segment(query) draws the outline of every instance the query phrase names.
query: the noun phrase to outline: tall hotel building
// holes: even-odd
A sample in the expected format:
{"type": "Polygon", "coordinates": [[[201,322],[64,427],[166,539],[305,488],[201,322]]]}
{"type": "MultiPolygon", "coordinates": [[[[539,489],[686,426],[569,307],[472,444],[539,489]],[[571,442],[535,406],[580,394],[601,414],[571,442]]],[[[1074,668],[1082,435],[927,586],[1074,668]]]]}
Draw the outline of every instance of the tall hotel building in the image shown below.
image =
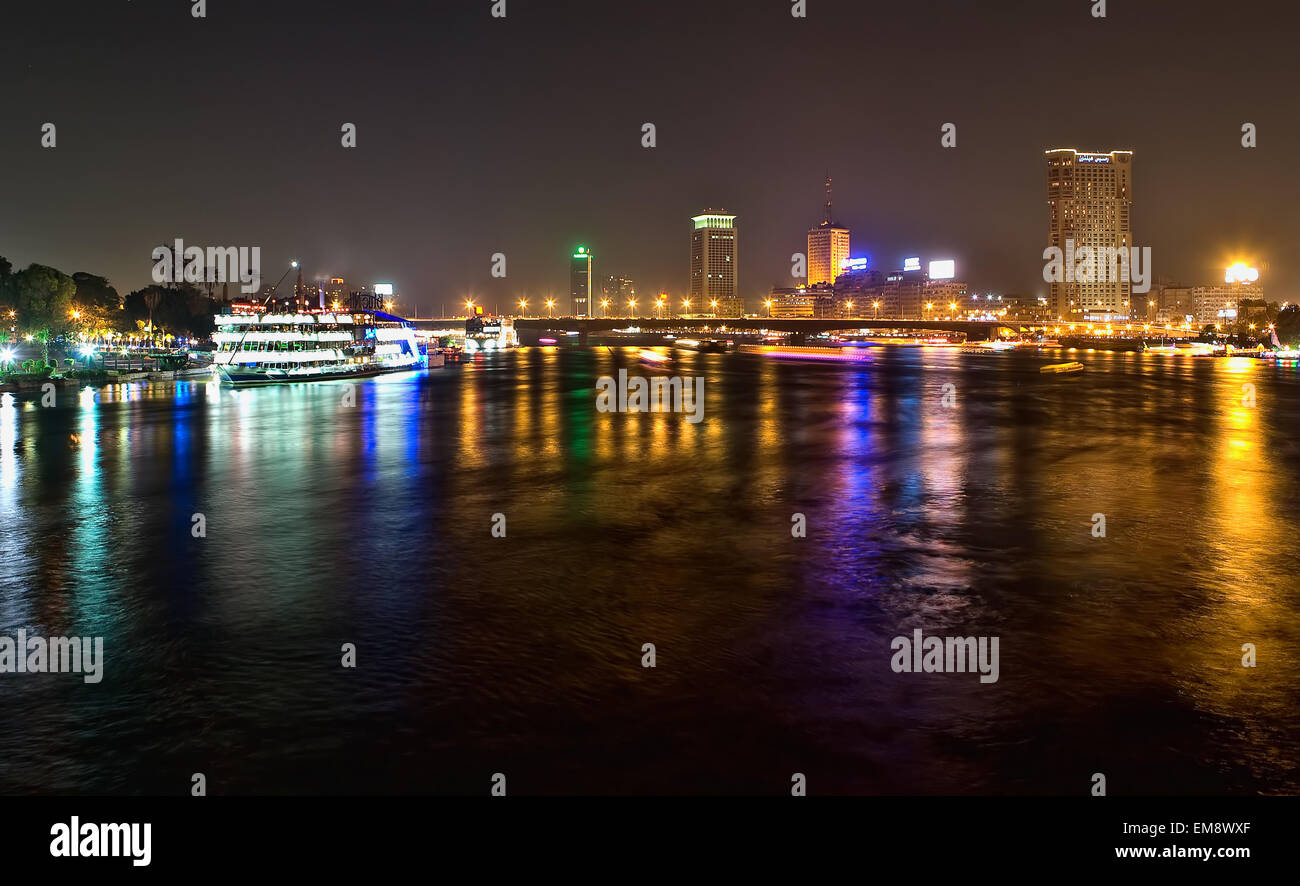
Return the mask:
{"type": "Polygon", "coordinates": [[[824,220],[816,227],[809,229],[807,237],[807,281],[809,285],[833,285],[843,266],[850,256],[850,229],[833,224],[831,201],[831,180],[828,176],[826,180],[826,199],[824,220]]]}
{"type": "Polygon", "coordinates": [[[689,292],[694,312],[737,317],[743,315],[743,300],[739,297],[737,283],[737,232],[735,224],[736,216],[720,211],[707,210],[702,214],[692,218],[693,226],[691,245],[690,279],[689,292]]]}
{"type": "Polygon", "coordinates": [[[570,277],[570,291],[573,316],[582,317],[590,316],[590,311],[592,288],[592,263],[593,255],[583,246],[578,246],[571,256],[570,277]]]}
{"type": "MultiPolygon", "coordinates": [[[[1048,245],[1060,248],[1067,268],[1070,262],[1067,240],[1073,241],[1074,253],[1084,246],[1093,248],[1099,271],[1108,271],[1106,249],[1131,248],[1132,152],[1082,153],[1072,149],[1046,150],[1048,201],[1050,211],[1048,245]]],[[[1130,317],[1131,284],[1127,281],[1106,279],[1087,282],[1050,282],[1048,304],[1051,316],[1067,322],[1130,317]]]]}

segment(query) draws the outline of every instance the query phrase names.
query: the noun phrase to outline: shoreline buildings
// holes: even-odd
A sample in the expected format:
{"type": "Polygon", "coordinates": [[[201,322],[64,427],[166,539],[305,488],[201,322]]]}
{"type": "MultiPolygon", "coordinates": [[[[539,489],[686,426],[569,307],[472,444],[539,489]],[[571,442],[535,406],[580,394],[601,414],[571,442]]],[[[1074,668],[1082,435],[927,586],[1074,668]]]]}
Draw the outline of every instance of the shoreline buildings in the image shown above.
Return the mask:
{"type": "Polygon", "coordinates": [[[1201,327],[1209,325],[1230,326],[1246,313],[1242,306],[1242,302],[1266,302],[1263,286],[1253,280],[1235,280],[1214,285],[1191,286],[1169,285],[1163,286],[1147,308],[1157,322],[1186,322],[1201,327]]]}
{"type": "Polygon", "coordinates": [[[689,294],[693,313],[727,317],[743,317],[744,303],[738,292],[738,272],[736,216],[721,210],[706,209],[703,213],[692,218],[689,294]]]}
{"type": "MultiPolygon", "coordinates": [[[[630,305],[636,304],[636,291],[633,279],[620,275],[610,275],[602,287],[601,314],[611,313],[616,316],[625,311],[630,313],[633,309],[630,305]]],[[[595,316],[594,310],[596,306],[592,304],[593,316],[595,316]]]]}
{"type": "Polygon", "coordinates": [[[904,259],[903,268],[888,273],[867,267],[867,259],[851,259],[844,262],[834,286],[820,284],[809,286],[772,288],[766,303],[766,314],[774,318],[847,318],[851,317],[919,320],[995,313],[1006,306],[998,302],[981,300],[980,295],[970,295],[968,284],[955,278],[955,263],[951,260],[931,261],[928,270],[923,269],[919,256],[904,259]]]}
{"type": "Polygon", "coordinates": [[[832,287],[819,285],[808,287],[773,287],[765,304],[765,316],[778,319],[813,318],[837,317],[835,293],[832,287]]]}
{"type": "MultiPolygon", "coordinates": [[[[1072,149],[1050,149],[1045,152],[1049,213],[1048,246],[1059,249],[1068,256],[1087,246],[1098,256],[1107,256],[1107,250],[1129,249],[1133,244],[1131,226],[1132,180],[1132,152],[1085,153],[1072,149]]],[[[1101,322],[1130,319],[1131,283],[1126,280],[1049,281],[1048,305],[1051,316],[1062,322],[1101,322]]]]}
{"type": "Polygon", "coordinates": [[[922,319],[992,313],[1001,309],[970,295],[967,283],[957,280],[954,260],[934,260],[924,269],[919,256],[905,258],[901,269],[887,272],[869,267],[869,258],[850,258],[851,229],[834,223],[831,178],[827,177],[823,220],[807,232],[807,283],[793,287],[773,286],[764,304],[764,314],[773,318],[827,318],[922,319]]]}
{"type": "Polygon", "coordinates": [[[310,307],[313,297],[317,299],[316,306],[323,310],[328,308],[338,309],[347,303],[349,294],[343,277],[332,275],[316,275],[312,285],[308,287],[304,296],[310,307]]]}
{"type": "Polygon", "coordinates": [[[345,279],[341,276],[331,275],[323,286],[324,298],[322,308],[329,306],[337,309],[347,303],[348,292],[345,279]]]}

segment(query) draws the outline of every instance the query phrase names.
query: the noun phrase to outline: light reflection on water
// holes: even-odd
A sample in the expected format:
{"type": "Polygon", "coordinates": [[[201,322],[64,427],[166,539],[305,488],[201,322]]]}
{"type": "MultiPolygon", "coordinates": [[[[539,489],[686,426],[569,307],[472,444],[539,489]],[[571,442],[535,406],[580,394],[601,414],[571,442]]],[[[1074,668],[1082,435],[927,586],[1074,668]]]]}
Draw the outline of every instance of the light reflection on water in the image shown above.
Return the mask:
{"type": "Polygon", "coordinates": [[[0,724],[0,790],[137,793],[182,791],[192,771],[218,771],[228,792],[480,791],[486,774],[508,766],[519,791],[773,792],[804,771],[822,792],[1083,793],[1093,772],[1106,771],[1112,793],[1300,791],[1296,673],[1300,385],[1294,371],[1254,361],[1087,354],[1082,376],[1040,376],[1040,356],[969,357],[946,349],[882,350],[851,366],[684,352],[674,373],[707,377],[703,423],[672,414],[597,414],[593,402],[598,376],[653,373],[628,349],[526,349],[428,373],[386,377],[348,387],[336,382],[232,392],[209,383],[133,384],[62,394],[56,409],[4,394],[0,408],[0,630],[105,636],[108,661],[99,687],[68,676],[0,675],[7,701],[25,715],[0,724]],[[891,637],[913,631],[1001,637],[1000,682],[982,686],[973,675],[894,675],[889,668],[891,637]],[[340,645],[356,643],[360,668],[340,669],[340,645]],[[1243,642],[1258,646],[1259,668],[1240,667],[1243,642]],[[639,667],[645,642],[657,644],[658,668],[639,667]],[[808,538],[791,538],[793,513],[807,516],[808,538]],[[507,538],[489,534],[494,513],[507,516],[507,538]],[[1091,536],[1094,513],[1106,514],[1107,538],[1091,536]],[[1242,405],[1245,382],[1256,385],[1257,407],[1242,405]],[[941,403],[950,382],[958,405],[941,403]]]}

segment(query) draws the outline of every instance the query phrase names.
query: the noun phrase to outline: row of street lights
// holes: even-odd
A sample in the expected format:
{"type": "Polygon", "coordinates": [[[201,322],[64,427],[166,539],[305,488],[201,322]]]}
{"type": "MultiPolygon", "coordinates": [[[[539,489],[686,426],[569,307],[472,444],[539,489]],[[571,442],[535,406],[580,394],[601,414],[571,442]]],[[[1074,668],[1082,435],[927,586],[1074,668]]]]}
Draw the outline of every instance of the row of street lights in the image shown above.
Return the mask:
{"type": "MultiPolygon", "coordinates": [[[[948,302],[949,314],[941,318],[932,315],[936,305],[932,302],[924,303],[923,320],[934,319],[959,319],[957,315],[958,306],[956,302],[948,302]]],[[[667,298],[660,296],[655,302],[656,316],[662,319],[664,310],[667,306],[667,298]]],[[[608,298],[599,301],[602,319],[607,316],[609,307],[614,303],[608,298]]],[[[556,303],[554,299],[546,299],[544,303],[547,309],[548,318],[553,317],[553,310],[556,303]]],[[[842,304],[847,315],[852,316],[855,304],[853,300],[847,300],[842,304]]],[[[872,301],[871,305],[874,319],[878,319],[881,305],[880,301],[872,301]]],[[[637,299],[628,299],[627,305],[630,316],[635,316],[637,299]]],[[[527,298],[519,298],[518,305],[521,316],[526,312],[528,305],[527,298]]],[[[683,314],[689,314],[691,306],[691,299],[683,299],[682,304],[683,314]]],[[[769,298],[763,302],[770,318],[774,301],[769,298]]],[[[467,311],[472,314],[475,308],[474,300],[466,300],[467,311]]],[[[716,312],[718,300],[710,300],[710,306],[716,312]]],[[[1155,301],[1150,301],[1149,306],[1154,307],[1155,301]]]]}
{"type": "MultiPolygon", "coordinates": [[[[654,303],[657,316],[662,319],[664,310],[667,306],[667,297],[659,297],[654,303]]],[[[602,310],[602,317],[606,317],[609,308],[614,302],[609,299],[602,299],[599,304],[602,310]]],[[[548,312],[548,318],[552,317],[555,304],[555,299],[546,299],[544,303],[548,312]]],[[[628,299],[627,304],[629,315],[635,316],[637,299],[628,299]]],[[[527,309],[529,301],[525,298],[520,298],[517,302],[521,316],[527,309]]],[[[476,306],[473,300],[469,298],[466,303],[467,313],[473,314],[476,306]]],[[[682,303],[684,313],[690,313],[691,299],[684,299],[682,303]]],[[[719,304],[717,300],[711,300],[710,305],[716,311],[719,304]]],[[[769,307],[771,303],[769,299],[768,303],[769,307]]]]}
{"type": "MultiPolygon", "coordinates": [[[[667,298],[662,296],[655,300],[656,317],[662,318],[664,310],[667,306],[667,298]]],[[[603,317],[607,316],[608,309],[614,303],[608,298],[599,301],[603,317]]],[[[555,299],[546,299],[544,303],[548,312],[548,318],[552,317],[555,304],[555,299]]],[[[637,299],[628,299],[627,304],[630,316],[635,316],[637,299]]],[[[528,302],[527,298],[520,298],[517,302],[521,315],[527,310],[528,302]]],[[[683,314],[689,314],[691,306],[691,299],[683,299],[682,304],[683,314]]],[[[879,318],[880,301],[872,301],[873,317],[879,318]]],[[[475,311],[475,302],[470,298],[466,303],[467,312],[471,314],[475,311]]],[[[851,300],[846,300],[844,304],[846,312],[852,313],[855,303],[851,300]]],[[[773,299],[767,299],[764,303],[770,318],[773,304],[773,299]]],[[[928,313],[934,309],[934,303],[925,303],[926,319],[930,318],[928,313]]],[[[954,301],[947,306],[954,317],[958,306],[954,301]]],[[[715,312],[719,303],[716,299],[710,301],[710,306],[715,312]]]]}

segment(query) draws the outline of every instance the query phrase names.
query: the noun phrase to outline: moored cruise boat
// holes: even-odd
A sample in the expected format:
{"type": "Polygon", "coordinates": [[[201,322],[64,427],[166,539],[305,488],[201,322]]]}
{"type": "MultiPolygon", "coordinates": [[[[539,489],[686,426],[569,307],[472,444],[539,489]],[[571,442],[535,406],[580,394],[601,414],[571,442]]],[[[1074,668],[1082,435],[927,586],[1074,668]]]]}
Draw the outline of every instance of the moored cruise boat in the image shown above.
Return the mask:
{"type": "Polygon", "coordinates": [[[413,330],[405,319],[380,312],[356,312],[303,311],[291,313],[259,312],[216,314],[214,362],[225,384],[244,386],[368,377],[418,368],[424,362],[413,330]]]}
{"type": "Polygon", "coordinates": [[[513,319],[482,314],[481,310],[466,320],[465,352],[502,350],[519,346],[518,334],[514,327],[513,319]]]}

